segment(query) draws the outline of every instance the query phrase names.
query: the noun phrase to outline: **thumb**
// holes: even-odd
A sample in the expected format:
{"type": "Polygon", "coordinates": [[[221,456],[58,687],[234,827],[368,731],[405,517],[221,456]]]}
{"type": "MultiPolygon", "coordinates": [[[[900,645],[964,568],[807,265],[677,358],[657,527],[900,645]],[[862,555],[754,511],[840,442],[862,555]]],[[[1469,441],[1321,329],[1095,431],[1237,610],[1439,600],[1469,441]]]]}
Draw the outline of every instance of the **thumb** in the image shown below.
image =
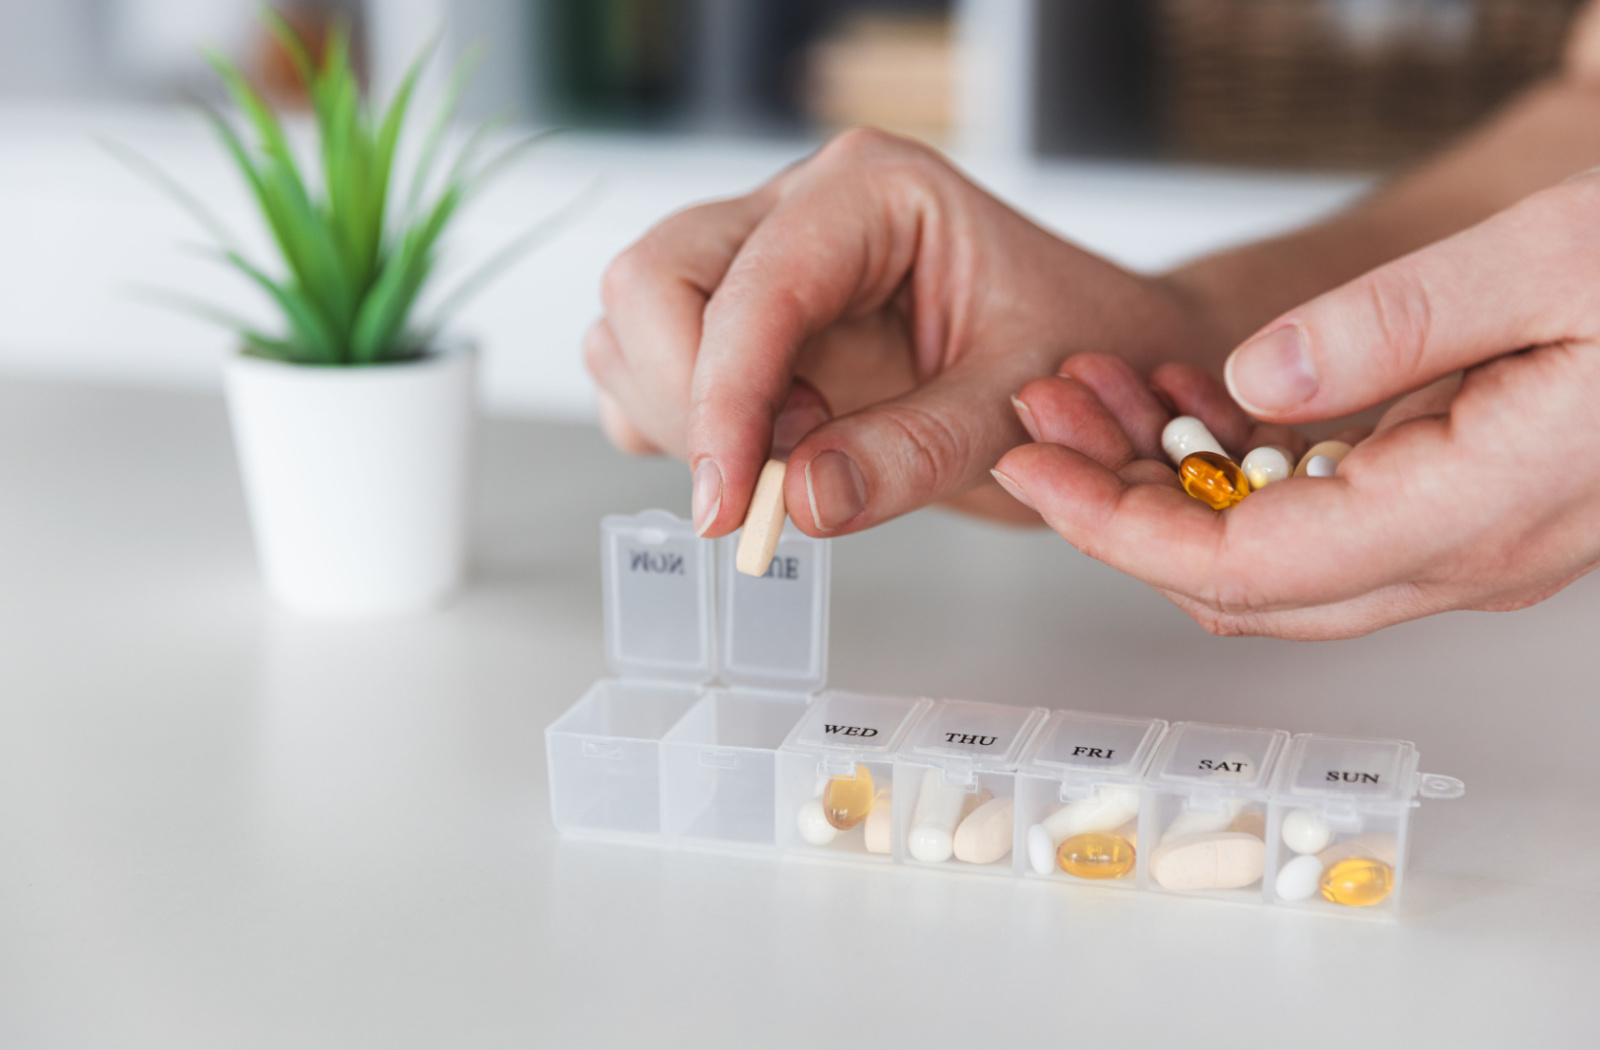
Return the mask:
{"type": "Polygon", "coordinates": [[[1588,174],[1535,195],[1483,223],[1373,271],[1286,314],[1233,352],[1224,369],[1229,392],[1244,409],[1262,420],[1291,423],[1340,417],[1421,387],[1449,373],[1525,348],[1591,336],[1600,315],[1600,259],[1591,247],[1600,233],[1600,178],[1588,174]]]}

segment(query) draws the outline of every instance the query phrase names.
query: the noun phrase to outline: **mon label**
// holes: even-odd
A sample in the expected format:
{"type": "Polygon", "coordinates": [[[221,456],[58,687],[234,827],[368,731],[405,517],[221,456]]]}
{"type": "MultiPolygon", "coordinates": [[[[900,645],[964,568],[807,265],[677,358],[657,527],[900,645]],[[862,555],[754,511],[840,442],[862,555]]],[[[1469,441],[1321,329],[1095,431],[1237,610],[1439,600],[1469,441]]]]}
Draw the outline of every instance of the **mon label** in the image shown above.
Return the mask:
{"type": "Polygon", "coordinates": [[[684,556],[678,553],[642,551],[630,551],[629,571],[634,572],[641,572],[654,575],[686,575],[684,556]]]}

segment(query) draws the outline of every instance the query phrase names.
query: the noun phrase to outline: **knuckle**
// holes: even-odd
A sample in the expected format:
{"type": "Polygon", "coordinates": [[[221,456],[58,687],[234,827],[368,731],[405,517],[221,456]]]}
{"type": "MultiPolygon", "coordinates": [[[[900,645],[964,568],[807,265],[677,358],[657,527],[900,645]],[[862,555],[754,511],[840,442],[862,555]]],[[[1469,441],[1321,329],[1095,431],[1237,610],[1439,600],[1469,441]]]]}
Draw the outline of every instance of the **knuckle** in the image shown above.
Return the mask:
{"type": "Polygon", "coordinates": [[[873,127],[855,127],[835,135],[817,154],[819,161],[847,166],[874,166],[890,160],[922,159],[932,156],[932,151],[922,144],[873,127]]]}
{"type": "Polygon", "coordinates": [[[614,340],[604,322],[600,321],[590,326],[583,338],[582,349],[585,368],[593,379],[599,383],[605,383],[614,371],[617,357],[614,340]]]}
{"type": "Polygon", "coordinates": [[[1383,374],[1403,378],[1420,374],[1426,354],[1432,323],[1431,297],[1426,284],[1415,270],[1403,264],[1395,264],[1364,281],[1368,312],[1377,331],[1370,345],[1383,374]]]}
{"type": "Polygon", "coordinates": [[[647,247],[641,242],[630,247],[614,258],[604,271],[601,282],[601,298],[607,313],[613,312],[623,305],[645,283],[650,279],[650,267],[647,247]]]}
{"type": "Polygon", "coordinates": [[[902,474],[934,497],[956,490],[964,482],[970,443],[960,431],[948,423],[940,414],[914,405],[902,404],[887,406],[882,409],[884,422],[898,433],[905,453],[902,474]]]}

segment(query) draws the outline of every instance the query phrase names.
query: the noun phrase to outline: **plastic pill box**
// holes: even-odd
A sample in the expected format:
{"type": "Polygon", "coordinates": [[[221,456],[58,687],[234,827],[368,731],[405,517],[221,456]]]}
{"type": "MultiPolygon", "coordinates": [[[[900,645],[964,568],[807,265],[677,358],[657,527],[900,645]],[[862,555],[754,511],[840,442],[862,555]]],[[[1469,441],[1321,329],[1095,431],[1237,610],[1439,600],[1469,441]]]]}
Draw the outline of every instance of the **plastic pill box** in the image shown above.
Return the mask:
{"type": "Polygon", "coordinates": [[[660,510],[602,521],[602,568],[606,660],[616,677],[598,681],[545,732],[553,822],[563,834],[699,849],[746,851],[949,872],[1020,876],[1046,883],[1151,891],[1328,914],[1393,918],[1398,912],[1412,810],[1422,798],[1457,798],[1465,788],[1454,778],[1418,773],[1417,749],[1405,741],[1358,739],[1188,722],[823,689],[827,681],[830,547],[786,525],[767,575],[752,578],[735,572],[736,535],[715,542],[697,537],[690,523],[660,510]]]}

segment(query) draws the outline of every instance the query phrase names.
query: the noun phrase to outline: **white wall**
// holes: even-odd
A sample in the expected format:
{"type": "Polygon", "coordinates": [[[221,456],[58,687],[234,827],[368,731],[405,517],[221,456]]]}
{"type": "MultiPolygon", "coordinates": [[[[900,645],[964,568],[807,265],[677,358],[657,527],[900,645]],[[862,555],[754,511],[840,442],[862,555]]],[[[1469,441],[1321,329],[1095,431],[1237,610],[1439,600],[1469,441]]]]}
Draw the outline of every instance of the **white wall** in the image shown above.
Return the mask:
{"type": "MultiPolygon", "coordinates": [[[[171,288],[264,318],[270,317],[252,292],[227,270],[180,251],[179,242],[203,239],[188,216],[95,145],[97,135],[133,144],[193,188],[253,244],[264,244],[242,190],[205,128],[191,115],[168,109],[0,106],[0,370],[83,377],[103,381],[214,387],[229,341],[225,331],[138,299],[130,289],[139,284],[171,288]]],[[[604,194],[593,208],[492,287],[463,315],[461,328],[478,337],[485,352],[485,400],[495,411],[570,416],[590,414],[593,397],[577,350],[584,330],[599,312],[598,282],[606,262],[661,217],[690,202],[741,192],[806,152],[804,144],[572,136],[539,149],[467,215],[451,251],[456,271],[601,181],[604,194]]],[[[1345,201],[1363,185],[1350,179],[1251,176],[1106,165],[1008,166],[983,171],[991,187],[1035,216],[1091,248],[1137,268],[1158,269],[1192,254],[1298,223],[1345,201]]]]}

